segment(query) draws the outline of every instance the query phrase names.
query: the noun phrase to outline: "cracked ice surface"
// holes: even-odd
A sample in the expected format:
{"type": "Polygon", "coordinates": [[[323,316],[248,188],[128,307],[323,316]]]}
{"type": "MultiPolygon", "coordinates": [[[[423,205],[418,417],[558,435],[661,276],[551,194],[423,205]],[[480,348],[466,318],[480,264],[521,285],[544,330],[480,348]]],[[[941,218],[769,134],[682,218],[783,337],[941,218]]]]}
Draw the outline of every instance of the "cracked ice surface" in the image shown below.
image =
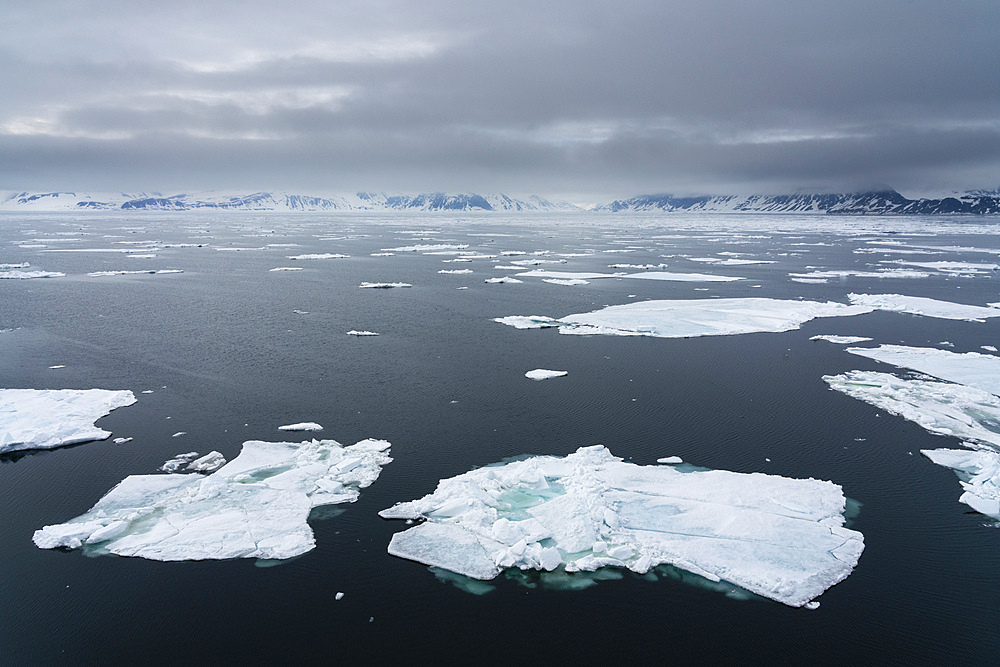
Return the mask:
{"type": "Polygon", "coordinates": [[[848,295],[853,304],[867,306],[873,309],[906,313],[938,318],[959,320],[978,321],[993,317],[1000,317],[1000,311],[994,308],[954,303],[927,298],[892,294],[873,295],[852,293],[848,295]]]}
{"type": "Polygon", "coordinates": [[[315,546],[314,536],[306,520],[314,507],[356,501],[361,491],[377,479],[382,467],[392,461],[387,441],[367,439],[347,448],[332,440],[297,443],[246,441],[239,456],[210,475],[165,474],[129,476],[112,489],[90,511],[63,524],[50,525],[34,532],[33,542],[40,548],[81,548],[97,554],[109,553],[166,561],[241,558],[286,559],[305,553],[315,546]]]}
{"type": "Polygon", "coordinates": [[[117,408],[127,406],[137,402],[132,391],[114,391],[97,389],[73,390],[0,389],[0,453],[22,450],[51,448],[107,438],[112,434],[95,426],[94,422],[117,408]]]}
{"type": "Polygon", "coordinates": [[[497,322],[518,328],[558,327],[560,333],[577,334],[637,335],[670,338],[677,338],[762,332],[781,332],[796,329],[803,323],[818,317],[852,316],[869,312],[873,309],[868,306],[798,300],[781,300],[762,298],[730,298],[724,299],[680,300],[658,300],[612,306],[588,313],[569,315],[558,320],[542,316],[513,316],[495,319],[497,322]]]}
{"type": "Polygon", "coordinates": [[[664,562],[714,581],[724,580],[791,606],[802,606],[850,574],[864,548],[862,534],[844,527],[845,498],[840,487],[831,482],[722,471],[681,472],[669,466],[640,466],[624,462],[602,446],[583,447],[565,458],[540,456],[499,466],[481,468],[441,481],[433,494],[380,511],[382,518],[427,519],[424,523],[392,536],[388,553],[482,580],[492,579],[507,567],[552,571],[562,565],[567,572],[593,571],[606,566],[624,567],[642,574],[664,562]]]}
{"type": "Polygon", "coordinates": [[[877,348],[847,348],[847,352],[896,366],[910,369],[942,379],[983,390],[1000,396],[1000,357],[973,352],[959,353],[939,349],[894,345],[882,345],[877,348]]]}
{"type": "Polygon", "coordinates": [[[1000,453],[993,451],[979,451],[939,449],[935,450],[921,450],[921,453],[937,464],[953,469],[959,477],[964,491],[959,500],[976,511],[995,519],[1000,519],[1000,453]]]}

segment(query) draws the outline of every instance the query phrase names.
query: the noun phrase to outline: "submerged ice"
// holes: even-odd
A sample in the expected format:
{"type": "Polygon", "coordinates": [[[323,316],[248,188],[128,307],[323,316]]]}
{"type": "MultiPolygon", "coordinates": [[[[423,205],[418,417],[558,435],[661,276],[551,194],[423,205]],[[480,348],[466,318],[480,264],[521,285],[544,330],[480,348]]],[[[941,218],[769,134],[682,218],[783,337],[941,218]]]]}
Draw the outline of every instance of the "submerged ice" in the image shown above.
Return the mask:
{"type": "Polygon", "coordinates": [[[135,403],[136,399],[131,391],[114,391],[97,389],[74,390],[0,389],[0,453],[22,450],[50,448],[108,438],[112,434],[95,426],[94,422],[114,410],[135,403]]]}
{"type": "Polygon", "coordinates": [[[380,511],[382,518],[425,519],[423,523],[393,536],[388,553],[481,580],[492,579],[506,568],[551,571],[561,567],[567,572],[592,571],[611,565],[644,574],[659,564],[669,564],[714,581],[728,581],[760,595],[794,606],[803,606],[851,573],[864,548],[862,534],[844,527],[845,498],[840,487],[828,481],[706,470],[683,472],[670,466],[640,466],[622,461],[602,446],[583,447],[565,458],[543,456],[475,470],[441,481],[433,494],[380,511]]]}
{"type": "Polygon", "coordinates": [[[316,545],[307,520],[313,507],[356,501],[361,491],[377,479],[383,466],[391,462],[388,441],[367,439],[347,448],[332,440],[313,440],[300,443],[245,441],[240,455],[208,476],[184,474],[134,475],[123,480],[86,513],[67,522],[44,527],[34,533],[33,541],[39,548],[82,548],[97,555],[107,553],[166,561],[241,558],[286,559],[305,553],[316,545]]]}

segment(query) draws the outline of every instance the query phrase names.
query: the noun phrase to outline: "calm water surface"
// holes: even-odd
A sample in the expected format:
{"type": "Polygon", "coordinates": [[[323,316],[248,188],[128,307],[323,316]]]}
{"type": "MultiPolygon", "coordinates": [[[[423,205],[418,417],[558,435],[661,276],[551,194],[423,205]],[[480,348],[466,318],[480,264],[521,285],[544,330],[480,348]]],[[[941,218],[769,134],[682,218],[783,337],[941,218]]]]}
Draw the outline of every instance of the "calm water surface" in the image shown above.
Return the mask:
{"type": "Polygon", "coordinates": [[[998,262],[1000,221],[987,218],[806,218],[791,216],[382,215],[142,214],[132,215],[1,215],[0,261],[68,274],[58,279],[0,280],[0,387],[133,389],[139,401],[97,422],[130,443],[94,442],[0,461],[0,659],[5,663],[171,663],[190,660],[332,662],[427,660],[541,664],[668,660],[672,662],[995,664],[1000,653],[1000,529],[957,501],[961,491],[955,474],[922,458],[918,450],[959,445],[827,388],[821,376],[859,368],[902,373],[809,337],[822,333],[869,336],[878,342],[941,347],[961,352],[1000,345],[1000,322],[959,322],[883,312],[808,322],[798,331],[678,340],[560,335],[554,330],[516,330],[491,321],[503,315],[566,315],[633,301],[722,297],[802,298],[846,302],[848,293],[898,293],[980,305],[1000,301],[1000,273],[909,278],[846,277],[815,285],[792,282],[788,273],[913,267],[881,262],[998,262]],[[639,465],[673,454],[702,467],[833,480],[863,506],[852,527],[865,534],[866,549],[854,574],[822,595],[818,611],[805,611],[762,599],[740,600],[677,579],[617,573],[580,591],[551,586],[535,577],[499,577],[488,594],[474,595],[421,565],[386,555],[388,539],[406,525],[377,518],[378,510],[431,492],[439,480],[515,455],[567,453],[596,443],[639,465]],[[324,436],[349,445],[368,436],[390,440],[394,463],[339,516],[312,521],[318,547],[300,558],[269,568],[245,561],[167,563],[36,549],[32,531],[80,515],[126,475],[151,473],[177,452],[218,450],[232,460],[246,439],[287,440],[277,425],[319,421],[324,436]],[[567,260],[528,269],[613,272],[609,264],[668,264],[668,270],[746,277],[730,284],[606,279],[568,288],[525,277],[522,284],[485,284],[484,279],[516,273],[493,267],[534,258],[567,260]],[[383,258],[371,254],[413,244],[460,244],[497,258],[445,264],[455,256],[401,251],[383,258]],[[181,268],[181,274],[88,277],[90,271],[181,268]],[[752,258],[774,263],[727,267],[693,261],[691,257],[752,258]],[[537,367],[568,370],[565,378],[533,383],[523,373],[537,367]],[[410,289],[359,290],[362,281],[412,283],[410,289]],[[350,258],[291,261],[289,255],[330,252],[350,258]],[[125,248],[157,255],[138,259],[107,250],[125,248]],[[380,337],[346,336],[351,328],[377,331],[380,337]],[[437,271],[469,268],[471,275],[447,275],[437,271]]]}

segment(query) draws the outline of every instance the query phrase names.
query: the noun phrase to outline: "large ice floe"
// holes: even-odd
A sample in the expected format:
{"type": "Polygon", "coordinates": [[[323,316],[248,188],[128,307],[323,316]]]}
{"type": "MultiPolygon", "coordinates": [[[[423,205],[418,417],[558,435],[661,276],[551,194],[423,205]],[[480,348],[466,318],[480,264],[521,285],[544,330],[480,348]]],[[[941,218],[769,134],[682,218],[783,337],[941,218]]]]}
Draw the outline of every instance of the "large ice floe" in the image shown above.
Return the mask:
{"type": "Polygon", "coordinates": [[[941,449],[920,451],[936,464],[953,469],[959,477],[963,492],[959,500],[978,512],[994,519],[1000,520],[1000,452],[941,449]]]}
{"type": "Polygon", "coordinates": [[[246,441],[239,456],[210,475],[183,474],[131,475],[109,491],[90,511],[63,524],[50,525],[34,532],[33,542],[40,548],[82,548],[90,554],[113,554],[165,561],[244,558],[287,559],[310,551],[316,544],[307,520],[313,507],[356,501],[361,491],[377,479],[383,466],[392,461],[389,455],[390,442],[368,439],[347,448],[332,440],[315,440],[298,443],[246,441]]]}
{"type": "Polygon", "coordinates": [[[869,295],[869,294],[852,294],[848,296],[853,304],[868,306],[873,309],[921,315],[938,318],[974,321],[982,321],[987,318],[1000,317],[1000,310],[988,307],[954,303],[928,298],[894,294],[869,295]]]}
{"type": "Polygon", "coordinates": [[[849,347],[847,352],[896,366],[906,368],[939,378],[1000,395],[1000,357],[992,355],[973,352],[958,353],[940,349],[894,345],[882,345],[876,348],[849,347]]]}
{"type": "Polygon", "coordinates": [[[658,300],[610,306],[594,312],[569,315],[559,319],[540,316],[515,316],[496,318],[497,322],[518,328],[558,327],[561,334],[601,334],[674,338],[766,332],[781,332],[796,329],[803,323],[818,317],[850,316],[870,312],[872,308],[865,306],[852,306],[834,302],[819,302],[800,300],[781,300],[762,298],[730,298],[724,299],[676,300],[658,300]]]}
{"type": "Polygon", "coordinates": [[[111,433],[95,426],[94,422],[117,408],[127,406],[137,402],[131,390],[115,391],[98,389],[70,390],[0,389],[0,454],[20,450],[50,448],[108,438],[111,433]]]}
{"type": "Polygon", "coordinates": [[[388,553],[480,580],[490,580],[506,569],[578,572],[618,566],[643,574],[659,564],[669,564],[715,582],[723,580],[791,606],[803,606],[850,574],[864,549],[862,534],[844,527],[845,498],[840,487],[830,482],[713,470],[684,470],[670,466],[641,466],[624,462],[600,445],[582,448],[563,458],[541,456],[478,469],[441,481],[434,493],[417,500],[401,503],[379,513],[383,518],[424,519],[420,524],[393,536],[388,553]]]}

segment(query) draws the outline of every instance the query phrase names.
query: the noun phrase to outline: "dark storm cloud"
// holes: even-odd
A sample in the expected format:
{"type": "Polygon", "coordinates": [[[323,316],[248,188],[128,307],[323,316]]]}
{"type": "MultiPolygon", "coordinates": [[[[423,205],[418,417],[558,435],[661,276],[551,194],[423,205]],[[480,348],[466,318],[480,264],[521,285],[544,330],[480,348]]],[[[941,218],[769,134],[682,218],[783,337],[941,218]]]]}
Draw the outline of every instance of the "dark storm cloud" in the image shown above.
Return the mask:
{"type": "Polygon", "coordinates": [[[1000,50],[995,47],[1000,11],[993,0],[942,4],[923,0],[867,2],[667,2],[502,4],[428,2],[316,3],[292,1],[266,10],[234,5],[179,3],[28,4],[11,11],[9,29],[0,36],[1,86],[12,93],[0,101],[0,187],[155,188],[265,187],[496,190],[617,196],[649,191],[716,192],[731,190],[846,189],[884,183],[907,189],[997,186],[1000,174],[1000,50]]]}

